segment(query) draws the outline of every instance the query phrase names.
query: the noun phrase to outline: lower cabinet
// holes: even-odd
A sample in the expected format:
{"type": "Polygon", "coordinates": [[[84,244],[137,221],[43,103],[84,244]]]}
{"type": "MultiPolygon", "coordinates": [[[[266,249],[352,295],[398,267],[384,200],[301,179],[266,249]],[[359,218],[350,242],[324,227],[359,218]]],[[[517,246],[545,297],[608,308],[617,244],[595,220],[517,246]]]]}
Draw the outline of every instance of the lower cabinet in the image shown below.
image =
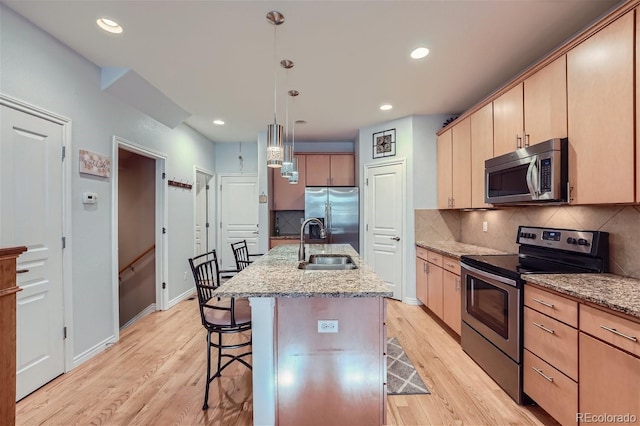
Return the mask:
{"type": "Polygon", "coordinates": [[[270,238],[269,241],[269,247],[270,249],[277,246],[282,245],[295,244],[299,244],[299,238],[293,239],[272,238],[270,238]]]}
{"type": "MultiPolygon", "coordinates": [[[[579,340],[580,370],[579,374],[580,392],[579,407],[583,417],[588,413],[595,416],[606,414],[612,417],[603,419],[608,423],[623,423],[640,424],[640,323],[585,305],[580,305],[580,333],[579,340]],[[623,417],[634,415],[636,420],[623,417]]],[[[594,419],[582,418],[583,422],[594,422],[594,419]]]]}
{"type": "Polygon", "coordinates": [[[459,335],[461,331],[461,294],[460,265],[458,260],[425,249],[421,247],[416,247],[416,297],[436,315],[441,319],[454,331],[459,335]]]}

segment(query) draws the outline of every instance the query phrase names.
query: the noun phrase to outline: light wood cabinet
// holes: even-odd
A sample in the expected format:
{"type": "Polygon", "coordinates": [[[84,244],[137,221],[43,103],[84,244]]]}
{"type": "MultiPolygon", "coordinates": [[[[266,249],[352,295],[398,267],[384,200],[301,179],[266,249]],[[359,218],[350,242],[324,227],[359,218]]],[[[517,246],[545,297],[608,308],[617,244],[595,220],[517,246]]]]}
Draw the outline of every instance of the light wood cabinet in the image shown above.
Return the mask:
{"type": "Polygon", "coordinates": [[[442,255],[429,251],[428,252],[427,277],[427,297],[428,303],[427,305],[430,310],[440,318],[443,318],[443,275],[441,265],[442,267],[442,255]]]}
{"type": "Polygon", "coordinates": [[[451,133],[447,132],[438,138],[438,205],[439,209],[450,208],[471,208],[471,118],[466,118],[452,128],[451,133]]]}
{"type": "Polygon", "coordinates": [[[471,208],[484,208],[492,205],[485,203],[485,161],[493,157],[493,104],[489,102],[486,106],[475,112],[470,116],[471,120],[471,208]]]}
{"type": "Polygon", "coordinates": [[[578,330],[578,302],[528,284],[524,291],[524,333],[523,389],[525,393],[562,424],[576,424],[576,414],[578,410],[578,330]]]}
{"type": "Polygon", "coordinates": [[[16,259],[22,252],[26,251],[26,247],[17,247],[0,249],[0,325],[1,329],[0,334],[1,338],[0,345],[0,394],[0,425],[15,425],[16,379],[16,293],[20,290],[16,283],[16,259]]]}
{"type": "Polygon", "coordinates": [[[523,90],[523,84],[520,83],[494,100],[493,105],[494,139],[494,143],[493,148],[495,157],[514,151],[522,146],[522,135],[524,127],[523,100],[524,95],[523,90]]]}
{"type": "Polygon", "coordinates": [[[568,115],[569,163],[569,178],[572,189],[570,196],[572,204],[628,203],[634,201],[634,166],[635,160],[634,139],[634,16],[631,11],[567,52],[568,115]]]}
{"type": "Polygon", "coordinates": [[[298,184],[290,184],[288,178],[281,177],[280,173],[280,169],[272,169],[273,177],[273,210],[283,211],[284,210],[305,210],[305,204],[306,170],[306,155],[294,155],[298,160],[299,179],[298,184]]]}
{"type": "Polygon", "coordinates": [[[636,419],[634,424],[640,424],[640,321],[636,318],[626,317],[587,305],[580,304],[580,325],[579,348],[580,363],[579,380],[579,408],[582,413],[634,414],[636,419]]]}
{"type": "Polygon", "coordinates": [[[427,288],[427,250],[420,247],[416,247],[416,297],[426,306],[428,305],[427,288]]]}
{"type": "Polygon", "coordinates": [[[443,321],[454,331],[459,335],[461,334],[461,310],[462,306],[461,279],[461,270],[459,260],[444,255],[442,262],[443,272],[443,321]]]}
{"type": "Polygon", "coordinates": [[[270,238],[269,241],[269,248],[272,248],[281,245],[299,244],[299,239],[282,239],[270,238]]]}
{"type": "MultiPolygon", "coordinates": [[[[635,115],[636,123],[636,157],[635,161],[636,173],[636,193],[635,198],[637,203],[640,203],[640,123],[640,95],[636,95],[636,117],[635,115]]],[[[636,84],[640,83],[640,13],[636,8],[636,32],[635,36],[636,38],[635,42],[636,48],[636,61],[635,68],[636,69],[635,80],[636,84]]]]}
{"type": "Polygon", "coordinates": [[[524,145],[528,146],[554,138],[567,138],[567,89],[566,56],[563,55],[528,78],[524,82],[524,145]]]}
{"type": "Polygon", "coordinates": [[[355,186],[355,158],[354,154],[306,154],[306,186],[355,186]]]}

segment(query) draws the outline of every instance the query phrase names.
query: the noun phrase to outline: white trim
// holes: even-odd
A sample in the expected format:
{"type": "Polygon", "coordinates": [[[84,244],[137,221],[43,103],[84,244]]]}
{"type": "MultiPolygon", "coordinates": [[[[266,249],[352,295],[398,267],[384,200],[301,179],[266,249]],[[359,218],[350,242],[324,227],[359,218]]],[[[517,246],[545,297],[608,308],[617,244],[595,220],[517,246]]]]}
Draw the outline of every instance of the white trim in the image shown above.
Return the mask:
{"type": "Polygon", "coordinates": [[[73,368],[75,368],[102,352],[110,346],[116,343],[117,339],[116,336],[112,335],[85,351],[73,358],[73,368]]]}
{"type": "Polygon", "coordinates": [[[190,289],[184,292],[168,302],[168,306],[166,308],[167,310],[171,308],[181,302],[185,300],[194,295],[196,290],[195,286],[190,289]]]}
{"type": "Polygon", "coordinates": [[[61,125],[62,129],[62,144],[66,154],[65,159],[62,163],[62,234],[66,239],[66,248],[62,250],[63,308],[63,316],[64,324],[67,329],[67,337],[64,341],[64,371],[68,372],[74,368],[73,349],[74,345],[73,299],[72,270],[72,197],[71,193],[72,179],[72,120],[66,117],[28,103],[19,99],[0,93],[0,104],[61,125]]]}
{"type": "Polygon", "coordinates": [[[252,325],[252,367],[253,395],[260,395],[253,398],[253,425],[274,425],[276,418],[276,385],[277,377],[275,365],[276,360],[275,353],[275,297],[250,297],[249,302],[251,307],[252,325]]]}
{"type": "Polygon", "coordinates": [[[124,331],[125,329],[144,317],[156,311],[156,305],[157,304],[153,303],[148,306],[142,311],[132,318],[126,323],[122,326],[120,327],[120,331],[124,331]]]}
{"type": "MultiPolygon", "coordinates": [[[[407,171],[406,158],[399,158],[394,160],[365,164],[363,170],[364,177],[362,182],[365,183],[370,170],[376,168],[397,165],[402,166],[401,175],[403,203],[401,203],[402,212],[401,239],[401,244],[399,244],[399,249],[402,257],[401,270],[401,279],[399,300],[405,301],[405,294],[408,294],[405,287],[408,285],[406,276],[408,258],[406,254],[410,252],[406,246],[408,243],[412,243],[413,239],[406,238],[407,229],[407,171]]],[[[367,216],[367,189],[363,187],[363,224],[361,224],[361,231],[363,234],[363,256],[366,263],[367,261],[367,232],[363,229],[364,225],[368,223],[367,216]]]]}
{"type": "Polygon", "coordinates": [[[168,216],[167,195],[167,186],[162,178],[165,169],[167,157],[165,154],[131,142],[123,138],[114,135],[112,139],[112,210],[111,214],[112,220],[112,304],[114,337],[117,342],[120,334],[119,317],[119,288],[118,271],[119,267],[118,254],[118,225],[118,152],[120,148],[155,160],[156,201],[155,216],[156,230],[155,234],[156,254],[155,269],[156,275],[156,301],[154,305],[158,310],[167,310],[168,288],[163,289],[162,285],[168,275],[168,263],[167,234],[162,234],[162,229],[166,227],[166,220],[168,216]]]}

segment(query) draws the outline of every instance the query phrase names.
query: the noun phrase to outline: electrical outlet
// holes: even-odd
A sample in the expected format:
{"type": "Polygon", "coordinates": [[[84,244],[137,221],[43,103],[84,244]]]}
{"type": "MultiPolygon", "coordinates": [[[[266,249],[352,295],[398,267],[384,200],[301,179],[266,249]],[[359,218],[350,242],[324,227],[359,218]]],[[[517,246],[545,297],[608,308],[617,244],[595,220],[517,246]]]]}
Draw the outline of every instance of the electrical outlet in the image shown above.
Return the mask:
{"type": "Polygon", "coordinates": [[[184,275],[184,276],[183,280],[186,281],[188,277],[188,271],[185,270],[184,275]]]}
{"type": "Polygon", "coordinates": [[[318,329],[318,333],[338,333],[339,329],[338,322],[338,320],[318,320],[317,325],[318,329]]]}
{"type": "Polygon", "coordinates": [[[303,224],[305,219],[303,218],[305,217],[301,217],[300,220],[300,224],[303,224]]]}
{"type": "Polygon", "coordinates": [[[488,232],[488,223],[487,221],[483,221],[482,224],[482,231],[484,232],[488,232]]]}

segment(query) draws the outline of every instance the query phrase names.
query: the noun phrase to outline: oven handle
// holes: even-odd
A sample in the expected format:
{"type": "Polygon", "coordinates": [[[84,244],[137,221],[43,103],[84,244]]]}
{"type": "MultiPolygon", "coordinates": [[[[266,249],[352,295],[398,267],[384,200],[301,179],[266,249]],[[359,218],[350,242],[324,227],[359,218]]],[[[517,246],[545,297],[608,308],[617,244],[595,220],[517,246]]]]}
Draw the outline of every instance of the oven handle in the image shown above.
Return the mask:
{"type": "Polygon", "coordinates": [[[484,271],[478,269],[474,267],[468,265],[461,261],[461,268],[465,269],[475,274],[481,278],[486,278],[494,280],[508,285],[513,287],[517,287],[517,283],[515,280],[507,278],[484,271]]]}

